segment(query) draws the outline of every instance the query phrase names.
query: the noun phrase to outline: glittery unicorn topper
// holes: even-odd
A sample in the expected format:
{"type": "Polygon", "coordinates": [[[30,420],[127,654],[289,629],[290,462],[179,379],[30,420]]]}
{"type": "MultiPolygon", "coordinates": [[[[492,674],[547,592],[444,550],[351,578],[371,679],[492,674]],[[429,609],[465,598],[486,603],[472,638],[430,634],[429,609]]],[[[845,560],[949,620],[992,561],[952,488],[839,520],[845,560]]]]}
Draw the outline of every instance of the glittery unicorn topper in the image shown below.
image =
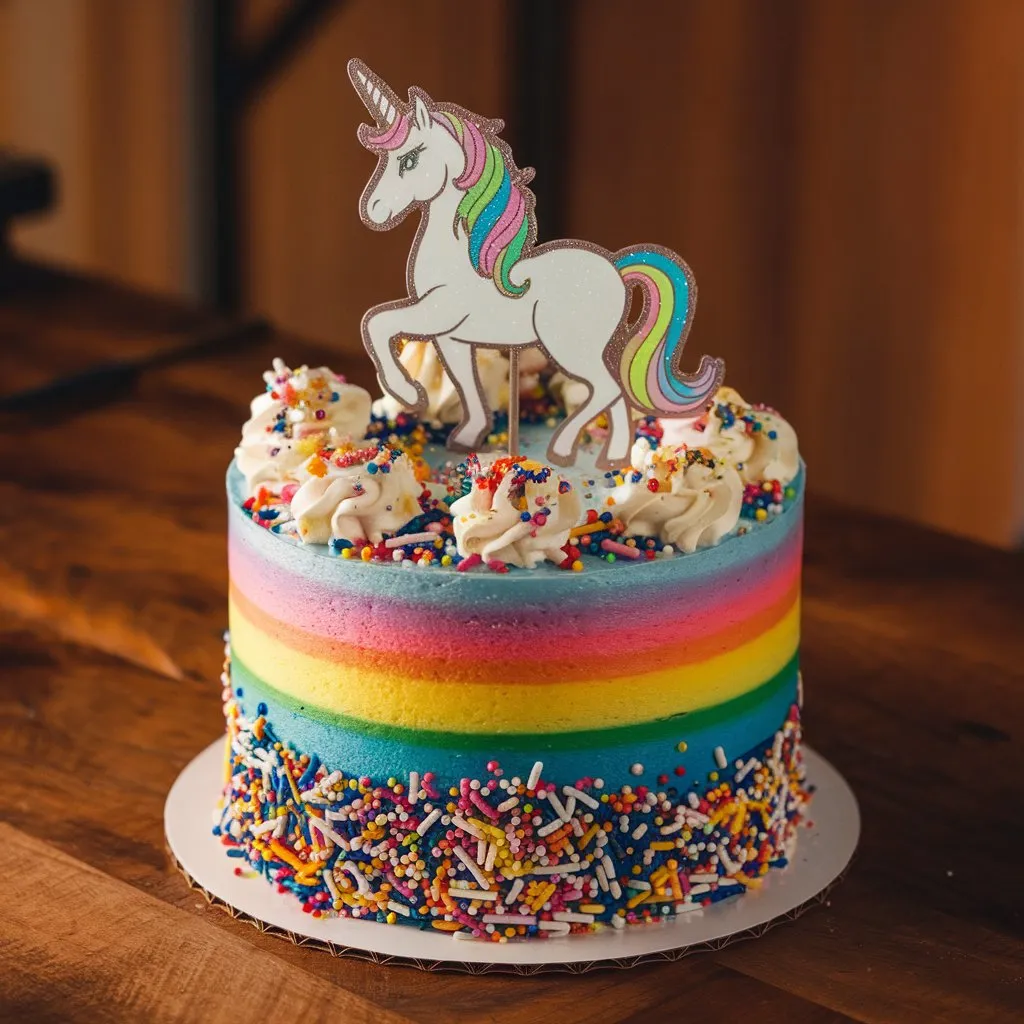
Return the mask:
{"type": "MultiPolygon", "coordinates": [[[[365,147],[378,155],[378,163],[360,199],[360,219],[373,230],[389,230],[416,208],[423,215],[407,261],[407,297],[371,308],[361,321],[364,344],[376,363],[380,383],[396,400],[416,412],[424,407],[427,397],[397,359],[397,344],[407,339],[432,340],[462,400],[463,419],[449,437],[449,447],[470,451],[480,446],[491,428],[491,416],[475,370],[475,347],[508,348],[514,374],[518,349],[539,345],[563,373],[588,385],[589,397],[564,420],[551,439],[547,457],[557,465],[572,465],[582,428],[603,412],[610,428],[599,465],[610,467],[627,463],[633,436],[630,408],[661,417],[700,416],[723,380],[724,362],[703,355],[696,375],[685,375],[679,367],[697,296],[692,272],[677,254],[659,246],[643,244],[613,252],[577,239],[537,244],[533,194],[526,186],[534,171],[517,167],[507,144],[498,137],[504,122],[482,118],[454,104],[434,102],[421,88],[412,87],[405,103],[362,62],[352,59],[347,66],[352,84],[375,122],[361,125],[357,136],[365,147]],[[634,287],[641,290],[644,307],[635,322],[628,318],[634,287]]],[[[510,448],[515,448],[516,424],[510,421],[510,448]]]]}

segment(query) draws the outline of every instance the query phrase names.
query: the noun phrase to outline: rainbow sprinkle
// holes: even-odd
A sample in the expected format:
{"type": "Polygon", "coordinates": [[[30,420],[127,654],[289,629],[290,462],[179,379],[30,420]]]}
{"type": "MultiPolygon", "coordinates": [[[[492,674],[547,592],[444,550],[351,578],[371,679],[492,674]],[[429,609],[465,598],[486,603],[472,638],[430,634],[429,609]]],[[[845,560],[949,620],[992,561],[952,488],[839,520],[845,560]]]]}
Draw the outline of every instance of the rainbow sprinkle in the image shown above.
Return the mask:
{"type": "Polygon", "coordinates": [[[292,370],[280,359],[273,359],[273,369],[264,373],[266,390],[277,404],[277,411],[273,423],[266,428],[267,433],[278,434],[283,438],[292,439],[296,424],[314,423],[327,419],[327,407],[341,398],[334,386],[346,384],[344,376],[332,374],[330,378],[322,372],[310,370],[306,365],[292,370]]]}

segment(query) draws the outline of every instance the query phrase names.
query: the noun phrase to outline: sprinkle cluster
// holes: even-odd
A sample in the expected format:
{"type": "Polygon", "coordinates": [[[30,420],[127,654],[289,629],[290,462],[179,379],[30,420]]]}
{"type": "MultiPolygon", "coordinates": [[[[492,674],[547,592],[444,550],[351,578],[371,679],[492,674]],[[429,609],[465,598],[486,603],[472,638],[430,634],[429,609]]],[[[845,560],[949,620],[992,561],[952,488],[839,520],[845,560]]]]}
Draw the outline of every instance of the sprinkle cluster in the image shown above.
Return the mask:
{"type": "Polygon", "coordinates": [[[314,477],[324,477],[332,467],[343,469],[355,466],[364,466],[370,475],[390,473],[392,464],[404,454],[401,449],[382,444],[357,449],[352,446],[334,447],[326,445],[307,461],[304,468],[314,477]]]}
{"type": "Polygon", "coordinates": [[[257,489],[256,494],[246,499],[241,506],[251,519],[259,525],[275,533],[280,533],[290,520],[289,504],[299,488],[299,483],[289,483],[279,487],[272,488],[262,485],[257,489]]]}
{"type": "MultiPolygon", "coordinates": [[[[715,752],[718,769],[686,791],[667,785],[669,775],[658,776],[658,789],[640,785],[609,791],[600,778],[581,778],[568,783],[546,780],[539,761],[526,778],[506,776],[497,760],[487,763],[488,777],[443,787],[429,770],[379,781],[322,765],[316,755],[300,754],[276,735],[261,704],[252,722],[243,715],[226,663],[223,679],[228,735],[224,805],[214,830],[237,863],[236,874],[256,873],[301,900],[305,912],[411,925],[489,941],[545,937],[653,922],[693,912],[757,886],[770,868],[786,866],[809,798],[803,776],[798,708],[794,705],[779,732],[732,762],[720,747],[715,752]]],[[[629,771],[640,777],[646,769],[637,763],[629,771]]]]}
{"type": "MultiPolygon", "coordinates": [[[[546,483],[554,473],[551,467],[518,457],[508,456],[497,458],[486,467],[482,467],[477,454],[470,454],[465,463],[466,475],[474,486],[482,490],[488,490],[493,493],[504,479],[511,473],[513,486],[522,492],[528,482],[539,483],[546,483]]],[[[563,493],[570,487],[567,481],[561,481],[559,491],[563,493]]]]}
{"type": "Polygon", "coordinates": [[[658,418],[653,416],[649,416],[642,418],[635,423],[635,435],[637,439],[643,438],[649,441],[654,448],[660,447],[664,434],[664,430],[663,426],[658,418]]]}
{"type": "Polygon", "coordinates": [[[374,438],[415,455],[421,457],[427,444],[444,444],[451,429],[450,427],[437,427],[424,422],[412,413],[400,412],[393,418],[372,414],[366,433],[368,438],[374,438]]]}
{"type": "Polygon", "coordinates": [[[763,522],[783,511],[786,503],[796,497],[796,489],[791,486],[785,486],[778,479],[745,485],[741,515],[746,518],[754,519],[759,522],[763,522]]]}
{"type": "Polygon", "coordinates": [[[333,385],[345,383],[345,378],[335,375],[331,381],[323,372],[311,372],[306,365],[293,371],[279,359],[273,359],[273,369],[264,373],[266,389],[272,399],[278,403],[278,410],[272,424],[268,425],[267,432],[291,439],[296,425],[325,420],[328,406],[340,400],[340,394],[333,385]]]}
{"type": "MultiPolygon", "coordinates": [[[[766,424],[755,414],[759,411],[772,412],[768,406],[747,406],[733,402],[717,402],[710,413],[721,421],[723,430],[732,428],[739,424],[747,435],[751,436],[763,432],[769,440],[775,440],[777,436],[775,429],[764,430],[766,424]]],[[[704,417],[702,422],[706,424],[708,418],[704,417]]],[[[701,429],[699,421],[697,429],[701,429]]]]}
{"type": "Polygon", "coordinates": [[[654,493],[671,490],[671,477],[676,473],[699,464],[710,470],[715,470],[716,461],[712,453],[707,448],[691,448],[686,445],[656,449],[652,452],[650,464],[644,472],[634,469],[630,475],[632,483],[638,483],[646,476],[648,489],[654,493]]]}
{"type": "MultiPolygon", "coordinates": [[[[616,518],[611,511],[597,512],[594,508],[586,512],[586,522],[570,530],[570,538],[568,556],[578,560],[581,555],[592,555],[611,563],[624,558],[631,561],[652,560],[658,557],[671,557],[674,553],[673,545],[665,544],[658,537],[626,536],[626,527],[622,520],[616,518]]],[[[571,568],[576,569],[575,563],[571,568]]]]}

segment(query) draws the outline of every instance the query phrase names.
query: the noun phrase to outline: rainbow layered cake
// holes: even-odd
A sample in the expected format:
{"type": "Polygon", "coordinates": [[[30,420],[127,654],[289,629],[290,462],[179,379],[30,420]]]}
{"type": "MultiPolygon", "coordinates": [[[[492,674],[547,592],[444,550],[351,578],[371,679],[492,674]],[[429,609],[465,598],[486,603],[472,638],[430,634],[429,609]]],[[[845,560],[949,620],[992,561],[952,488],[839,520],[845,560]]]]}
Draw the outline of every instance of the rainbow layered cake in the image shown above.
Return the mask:
{"type": "MultiPolygon", "coordinates": [[[[544,460],[552,429],[573,405],[572,387],[540,359],[519,362],[522,420],[517,451],[509,456],[503,414],[478,454],[458,455],[442,447],[443,432],[460,417],[459,400],[428,343],[411,342],[402,349],[401,361],[427,392],[427,410],[416,417],[320,368],[291,370],[277,360],[253,409],[227,477],[230,545],[230,645],[223,681],[227,734],[224,795],[215,830],[242,871],[257,874],[312,913],[399,924],[497,941],[542,938],[694,914],[721,900],[755,893],[767,872],[787,866],[807,802],[801,759],[799,641],[803,474],[794,431],[778,414],[723,387],[697,420],[637,419],[628,468],[595,469],[607,423],[591,422],[572,468],[554,468],[544,460]]],[[[496,409],[508,398],[509,364],[497,351],[480,351],[478,374],[496,409]]]]}

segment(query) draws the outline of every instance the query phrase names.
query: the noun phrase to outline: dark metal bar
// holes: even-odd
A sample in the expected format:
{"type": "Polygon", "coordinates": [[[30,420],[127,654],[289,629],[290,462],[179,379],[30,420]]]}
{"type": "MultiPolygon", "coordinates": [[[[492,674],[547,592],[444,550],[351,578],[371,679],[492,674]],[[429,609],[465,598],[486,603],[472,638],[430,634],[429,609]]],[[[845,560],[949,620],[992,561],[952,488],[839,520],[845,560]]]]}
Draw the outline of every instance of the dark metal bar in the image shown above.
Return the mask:
{"type": "Polygon", "coordinates": [[[567,229],[566,213],[568,156],[567,131],[571,115],[571,26],[575,5],[569,0],[520,0],[509,5],[510,35],[513,41],[511,94],[515,116],[513,131],[517,164],[536,168],[536,177],[530,186],[537,198],[538,222],[543,238],[563,237],[567,229]]]}
{"type": "Polygon", "coordinates": [[[227,311],[237,310],[241,302],[241,265],[245,242],[243,213],[245,180],[241,164],[242,119],[249,104],[312,35],[325,16],[340,9],[343,0],[294,0],[261,42],[248,55],[241,52],[237,41],[240,7],[239,0],[216,0],[209,9],[212,44],[212,112],[209,145],[212,172],[207,176],[212,194],[210,231],[207,235],[213,250],[209,264],[212,277],[212,298],[218,308],[227,311]]]}
{"type": "Polygon", "coordinates": [[[213,248],[213,258],[209,261],[213,277],[212,290],[216,307],[226,311],[237,310],[241,300],[241,256],[242,250],[241,225],[240,126],[238,114],[237,44],[238,0],[219,0],[212,7],[211,25],[213,70],[210,154],[213,172],[210,176],[212,196],[210,243],[213,248]]]}
{"type": "Polygon", "coordinates": [[[44,212],[56,203],[57,186],[56,177],[51,167],[41,160],[17,156],[10,152],[0,149],[0,290],[11,283],[10,269],[14,259],[10,251],[9,226],[14,219],[44,212]]]}
{"type": "Polygon", "coordinates": [[[25,157],[0,149],[0,224],[18,216],[42,212],[50,208],[55,203],[56,185],[54,172],[44,161],[25,157]]]}

